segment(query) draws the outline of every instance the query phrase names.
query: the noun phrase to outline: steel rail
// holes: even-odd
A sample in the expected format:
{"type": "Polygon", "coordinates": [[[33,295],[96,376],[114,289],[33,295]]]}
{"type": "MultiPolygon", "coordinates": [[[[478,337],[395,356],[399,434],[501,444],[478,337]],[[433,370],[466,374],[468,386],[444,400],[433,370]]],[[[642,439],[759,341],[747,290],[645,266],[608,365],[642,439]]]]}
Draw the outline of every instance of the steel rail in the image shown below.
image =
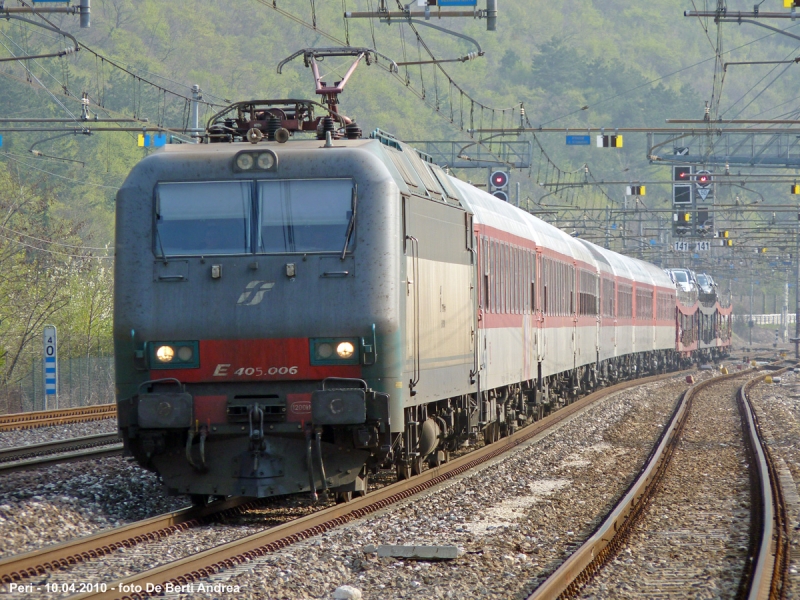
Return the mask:
{"type": "MultiPolygon", "coordinates": [[[[746,424],[752,457],[750,463],[759,466],[754,473],[757,486],[760,492],[758,505],[761,512],[755,520],[756,527],[751,527],[751,555],[754,560],[748,563],[746,573],[749,577],[747,594],[748,600],[756,600],[761,598],[778,599],[785,598],[788,583],[791,534],[787,507],[775,459],[763,436],[761,425],[752,403],[748,396],[749,390],[762,381],[770,374],[765,374],[751,380],[739,389],[737,399],[746,424]]],[[[771,373],[777,375],[788,369],[782,369],[771,373]]]]}
{"type": "Polygon", "coordinates": [[[202,523],[203,521],[231,510],[243,510],[247,507],[256,504],[252,499],[239,497],[213,503],[200,508],[193,507],[175,511],[95,534],[6,558],[0,560],[0,583],[6,584],[32,577],[94,559],[113,552],[120,548],[129,548],[141,543],[166,537],[178,531],[185,530],[202,523]]]}
{"type": "Polygon", "coordinates": [[[107,599],[124,598],[139,599],[148,597],[147,583],[163,586],[168,583],[180,585],[210,576],[215,573],[323,533],[412,497],[448,480],[472,470],[481,465],[511,451],[541,433],[564,421],[581,410],[612,394],[652,382],[674,377],[681,372],[674,372],[628,381],[596,391],[501,440],[434,468],[429,469],[416,476],[385,487],[345,504],[340,504],[176,561],[171,562],[108,584],[107,591],[75,595],[74,599],[107,599]],[[119,591],[122,585],[125,589],[142,590],[129,594],[119,591]]]}
{"type": "MultiPolygon", "coordinates": [[[[56,450],[47,454],[19,460],[11,459],[5,462],[0,463],[0,474],[4,474],[40,468],[53,465],[118,455],[122,454],[124,449],[122,443],[114,433],[112,443],[98,443],[80,448],[73,448],[69,450],[56,450]]],[[[15,452],[21,449],[15,448],[15,452]]]]}
{"type": "Polygon", "coordinates": [[[702,381],[686,390],[649,459],[628,491],[594,533],[529,596],[527,600],[542,600],[546,598],[573,597],[606,564],[621,550],[626,538],[650,501],[664,476],[689,415],[694,394],[717,383],[745,375],[756,370],[752,368],[702,381]]]}
{"type": "Polygon", "coordinates": [[[116,417],[116,404],[104,404],[92,406],[44,411],[39,411],[9,414],[0,416],[0,431],[34,428],[70,423],[90,421],[116,417]]]}
{"type": "Polygon", "coordinates": [[[689,388],[683,395],[672,416],[639,476],[596,531],[529,596],[528,600],[539,600],[572,597],[621,550],[628,536],[658,489],[677,446],[690,412],[693,397],[697,392],[721,382],[755,372],[757,367],[711,378],[689,388]]]}
{"type": "Polygon", "coordinates": [[[0,449],[0,463],[38,457],[70,450],[81,449],[116,443],[120,441],[117,433],[103,433],[99,434],[61,440],[23,446],[0,449]]]}

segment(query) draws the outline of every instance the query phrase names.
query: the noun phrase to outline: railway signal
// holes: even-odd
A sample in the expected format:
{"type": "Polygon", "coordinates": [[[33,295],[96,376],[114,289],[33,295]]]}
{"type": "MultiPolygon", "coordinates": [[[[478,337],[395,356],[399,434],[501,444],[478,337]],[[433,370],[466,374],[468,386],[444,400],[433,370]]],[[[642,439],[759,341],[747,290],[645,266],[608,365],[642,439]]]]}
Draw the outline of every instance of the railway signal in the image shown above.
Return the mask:
{"type": "Polygon", "coordinates": [[[681,211],[683,212],[673,213],[673,236],[684,236],[691,235],[692,231],[692,213],[688,211],[681,211]]]}
{"type": "Polygon", "coordinates": [[[491,173],[489,183],[489,192],[494,196],[504,201],[509,202],[509,175],[504,171],[495,171],[491,173]]]}
{"type": "Polygon", "coordinates": [[[596,138],[597,147],[602,147],[623,148],[623,135],[598,135],[596,138]]]}
{"type": "Polygon", "coordinates": [[[690,181],[692,173],[692,166],[673,166],[673,205],[692,205],[692,187],[690,181]]]}
{"type": "Polygon", "coordinates": [[[695,185],[697,194],[702,201],[710,201],[713,197],[712,191],[713,179],[710,172],[706,170],[698,170],[695,175],[695,185]]]}
{"type": "Polygon", "coordinates": [[[646,196],[646,186],[642,185],[635,185],[637,186],[631,185],[626,187],[626,195],[641,196],[646,196]]]}

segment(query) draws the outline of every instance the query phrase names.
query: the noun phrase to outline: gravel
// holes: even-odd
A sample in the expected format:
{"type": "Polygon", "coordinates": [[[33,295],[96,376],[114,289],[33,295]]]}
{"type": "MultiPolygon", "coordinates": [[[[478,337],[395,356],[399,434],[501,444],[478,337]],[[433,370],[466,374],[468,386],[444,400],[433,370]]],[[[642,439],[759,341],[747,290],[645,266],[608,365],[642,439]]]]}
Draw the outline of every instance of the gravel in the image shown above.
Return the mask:
{"type": "Polygon", "coordinates": [[[121,457],[109,457],[95,460],[69,463],[36,470],[11,473],[0,478],[0,537],[4,542],[0,547],[0,557],[17,554],[51,544],[95,533],[100,530],[181,508],[187,504],[186,497],[166,497],[155,475],[142,469],[121,457]]]}
{"type": "Polygon", "coordinates": [[[651,502],[643,520],[635,528],[624,549],[582,592],[582,598],[734,598],[748,553],[749,527],[749,481],[742,426],[734,395],[745,379],[736,379],[699,392],[696,396],[681,439],[657,495],[651,502]]]}
{"type": "Polygon", "coordinates": [[[789,578],[786,598],[796,598],[800,593],[800,533],[798,529],[800,518],[800,501],[796,482],[800,480],[800,374],[788,372],[782,375],[780,384],[759,384],[751,389],[750,397],[757,412],[768,445],[774,456],[778,460],[782,486],[787,503],[791,527],[791,544],[789,578]]]}
{"type": "Polygon", "coordinates": [[[0,448],[6,448],[36,444],[92,435],[103,433],[113,433],[117,431],[117,422],[116,418],[85,422],[73,423],[61,425],[28,429],[10,430],[0,432],[0,448]]]}
{"type": "Polygon", "coordinates": [[[524,598],[590,533],[633,479],[670,415],[680,392],[687,388],[683,377],[616,394],[567,422],[478,471],[452,480],[414,499],[322,535],[219,574],[201,583],[236,587],[231,592],[219,587],[212,593],[200,591],[198,581],[193,588],[169,597],[194,598],[331,598],[335,590],[346,584],[359,590],[365,598],[524,598]],[[381,544],[454,544],[465,550],[463,556],[455,561],[427,562],[380,558],[363,550],[381,544]]]}
{"type": "MultiPolygon", "coordinates": [[[[523,598],[589,534],[627,487],[648,454],[686,384],[683,376],[614,395],[482,470],[441,485],[425,495],[276,553],[227,571],[201,583],[215,587],[209,592],[200,591],[200,582],[169,597],[202,598],[331,598],[337,588],[348,585],[360,591],[364,598],[456,598],[482,596],[490,598],[523,598]],[[458,560],[438,562],[403,561],[362,552],[366,544],[454,544],[466,552],[458,560]]],[[[164,496],[155,476],[116,456],[91,463],[76,463],[5,477],[0,489],[0,534],[13,541],[3,551],[16,553],[181,507],[186,500],[164,496]]],[[[108,555],[97,560],[33,580],[33,584],[75,582],[101,583],[186,556],[315,510],[304,496],[278,499],[263,508],[108,555]]]]}

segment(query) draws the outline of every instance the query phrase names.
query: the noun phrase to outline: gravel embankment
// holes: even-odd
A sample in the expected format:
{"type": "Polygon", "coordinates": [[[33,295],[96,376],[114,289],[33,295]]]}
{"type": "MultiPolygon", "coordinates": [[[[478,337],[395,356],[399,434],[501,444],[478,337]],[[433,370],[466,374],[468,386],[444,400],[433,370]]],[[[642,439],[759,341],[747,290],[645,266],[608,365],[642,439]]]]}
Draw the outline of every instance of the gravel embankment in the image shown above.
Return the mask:
{"type": "Polygon", "coordinates": [[[700,392],[694,397],[692,409],[682,436],[657,496],[653,499],[644,518],[636,527],[623,551],[583,591],[581,597],[594,599],[629,598],[735,598],[747,555],[750,517],[749,510],[750,492],[743,432],[734,394],[746,379],[738,378],[700,392]]]}
{"type": "MultiPolygon", "coordinates": [[[[215,577],[213,582],[239,586],[239,592],[189,593],[184,597],[277,598],[329,598],[338,585],[349,584],[361,589],[365,598],[438,597],[464,597],[523,598],[588,534],[629,484],[666,422],[685,383],[682,377],[616,395],[488,468],[445,485],[427,495],[215,577]],[[363,545],[384,543],[409,544],[456,544],[467,552],[455,561],[436,563],[397,561],[363,553],[363,545]]],[[[48,543],[94,532],[103,527],[171,510],[183,504],[183,498],[165,498],[154,476],[119,458],[108,458],[80,469],[81,462],[32,473],[11,474],[17,481],[0,485],[1,516],[0,533],[15,541],[8,552],[16,553],[43,545],[42,531],[49,531],[48,543]],[[26,521],[17,517],[26,511],[32,515],[26,521]],[[73,528],[67,533],[60,520],[73,528]]],[[[203,550],[314,510],[304,496],[297,496],[219,523],[178,533],[165,539],[117,552],[87,564],[45,576],[35,583],[104,582],[203,550]]]]}
{"type": "Polygon", "coordinates": [[[192,593],[177,596],[191,598],[330,598],[336,587],[347,584],[359,589],[365,598],[525,598],[544,577],[554,569],[575,546],[585,539],[629,484],[658,437],[686,383],[682,377],[619,394],[586,411],[549,434],[544,435],[480,471],[444,484],[422,496],[308,541],[218,575],[203,583],[238,586],[238,591],[201,593],[196,583],[192,593]],[[363,552],[367,544],[457,545],[465,551],[458,560],[438,562],[401,561],[363,552]]]}
{"type": "Polygon", "coordinates": [[[116,418],[84,422],[37,428],[4,431],[0,432],[0,448],[6,448],[36,444],[63,440],[75,437],[80,437],[104,433],[113,433],[117,431],[117,422],[116,418]]]}
{"type": "Polygon", "coordinates": [[[0,543],[0,557],[17,554],[52,544],[95,533],[99,530],[178,509],[187,505],[186,497],[167,497],[155,475],[120,457],[109,457],[95,460],[69,463],[36,470],[11,473],[0,478],[0,543]]]}
{"type": "Polygon", "coordinates": [[[796,481],[800,481],[800,374],[791,372],[782,375],[780,384],[771,384],[761,383],[751,389],[750,396],[763,427],[766,440],[773,455],[778,460],[782,486],[787,503],[791,528],[791,543],[789,577],[789,586],[786,597],[793,598],[800,596],[800,521],[800,500],[796,481]]]}

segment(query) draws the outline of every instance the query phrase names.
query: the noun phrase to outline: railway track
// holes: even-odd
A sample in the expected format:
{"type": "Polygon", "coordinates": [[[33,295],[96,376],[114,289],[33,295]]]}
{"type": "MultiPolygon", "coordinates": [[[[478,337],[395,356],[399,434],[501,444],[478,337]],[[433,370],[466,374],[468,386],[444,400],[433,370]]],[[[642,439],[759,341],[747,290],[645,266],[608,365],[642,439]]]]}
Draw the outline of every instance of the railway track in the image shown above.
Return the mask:
{"type": "Polygon", "coordinates": [[[13,556],[0,560],[0,582],[5,584],[22,581],[28,578],[98,558],[111,553],[120,548],[129,548],[143,542],[152,541],[201,524],[232,511],[243,510],[257,503],[251,499],[241,498],[232,498],[202,507],[193,507],[171,512],[120,527],[102,531],[96,534],[13,556]]]}
{"type": "Polygon", "coordinates": [[[760,425],[746,394],[749,389],[767,376],[787,369],[752,377],[744,386],[732,380],[752,371],[716,377],[686,390],[654,452],[637,479],[596,531],[534,591],[529,600],[576,597],[583,591],[595,597],[606,597],[610,588],[623,597],[686,597],[688,591],[743,598],[782,598],[788,573],[789,535],[787,513],[775,464],[759,433],[760,425]],[[700,418],[692,415],[705,409],[707,418],[714,419],[712,427],[703,428],[700,418]]]}
{"type": "Polygon", "coordinates": [[[111,434],[99,434],[56,441],[10,448],[0,450],[0,474],[7,474],[13,472],[32,469],[62,463],[122,454],[123,446],[117,433],[111,434]]]}
{"type": "MultiPolygon", "coordinates": [[[[609,395],[650,382],[676,376],[672,373],[622,383],[593,393],[506,438],[460,457],[436,468],[430,469],[411,479],[387,486],[349,503],[337,505],[209,549],[186,558],[167,563],[118,581],[110,581],[91,593],[75,596],[81,598],[147,598],[147,585],[181,584],[202,579],[214,573],[237,565],[338,527],[421,493],[449,479],[465,473],[508,452],[594,403],[609,395]]],[[[23,581],[32,576],[79,562],[84,562],[109,553],[106,549],[125,547],[161,537],[191,527],[199,522],[196,516],[181,511],[56,546],[0,561],[0,582],[23,581]]],[[[213,511],[210,505],[203,510],[213,511]]],[[[237,503],[237,499],[225,501],[237,503]]]]}
{"type": "Polygon", "coordinates": [[[116,404],[104,404],[84,407],[46,411],[39,411],[9,414],[0,416],[0,431],[5,431],[19,429],[27,429],[72,423],[92,421],[116,417],[116,404]]]}

